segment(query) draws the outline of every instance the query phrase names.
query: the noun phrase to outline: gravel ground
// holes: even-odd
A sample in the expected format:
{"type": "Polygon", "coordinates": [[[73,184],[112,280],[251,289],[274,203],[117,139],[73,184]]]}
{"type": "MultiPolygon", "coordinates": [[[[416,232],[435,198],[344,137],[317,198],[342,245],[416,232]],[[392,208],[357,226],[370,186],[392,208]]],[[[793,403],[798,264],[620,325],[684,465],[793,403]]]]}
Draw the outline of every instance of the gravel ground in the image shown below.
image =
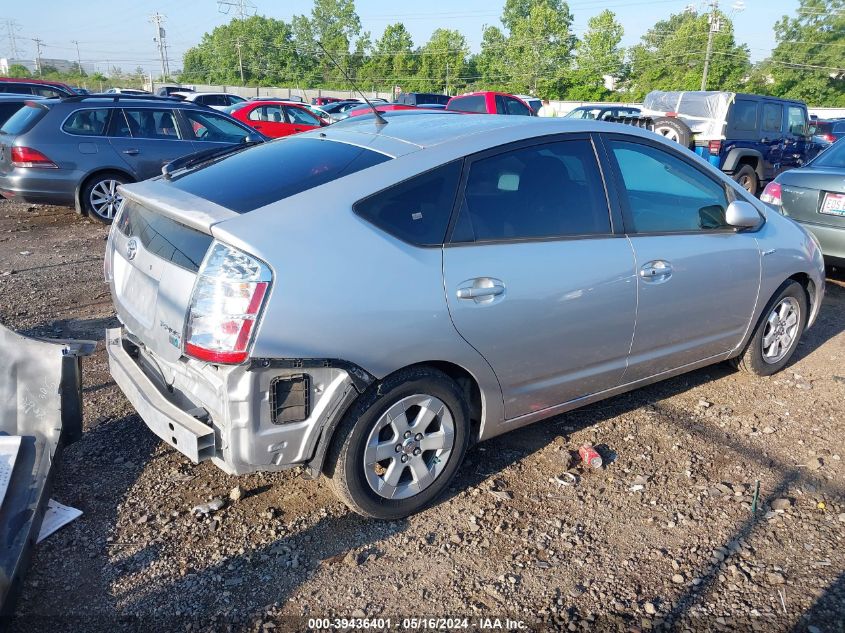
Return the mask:
{"type": "Polygon", "coordinates": [[[259,631],[304,629],[310,617],[391,617],[394,629],[406,617],[434,616],[466,618],[470,629],[508,617],[532,630],[747,630],[842,631],[845,618],[845,324],[845,276],[832,277],[818,323],[804,336],[793,364],[777,376],[762,380],[717,365],[579,410],[473,447],[446,500],[408,520],[380,524],[351,514],[332,495],[325,481],[308,482],[296,471],[234,478],[207,463],[195,466],[150,433],[109,378],[102,329],[115,321],[101,265],[106,229],[62,208],[0,202],[0,322],[29,334],[98,339],[97,352],[84,362],[85,430],[83,439],[65,451],[52,496],[84,511],[83,516],[38,546],[12,625],[14,631],[218,630],[259,631]],[[586,472],[574,465],[573,452],[585,441],[598,445],[608,463],[603,470],[586,472]],[[223,507],[200,515],[191,509],[214,499],[223,507]],[[755,513],[751,506],[758,481],[760,499],[755,513]]]}

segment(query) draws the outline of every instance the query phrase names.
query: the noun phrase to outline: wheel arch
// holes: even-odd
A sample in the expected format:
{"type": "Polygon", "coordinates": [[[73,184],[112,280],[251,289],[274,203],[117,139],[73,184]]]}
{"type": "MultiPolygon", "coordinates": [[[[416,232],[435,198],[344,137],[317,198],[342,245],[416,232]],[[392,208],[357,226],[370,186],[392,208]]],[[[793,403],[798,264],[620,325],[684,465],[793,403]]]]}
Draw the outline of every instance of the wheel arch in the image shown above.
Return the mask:
{"type": "Polygon", "coordinates": [[[733,148],[727,155],[723,167],[723,171],[732,172],[739,168],[742,165],[749,165],[754,169],[758,177],[759,182],[763,182],[763,156],[759,151],[747,148],[733,148]]]}
{"type": "Polygon", "coordinates": [[[87,185],[95,176],[106,173],[115,173],[123,175],[131,182],[136,182],[137,178],[128,170],[124,168],[108,166],[109,167],[97,167],[86,174],[79,182],[76,187],[74,195],[75,207],[76,212],[82,215],[87,215],[82,200],[82,192],[87,185]]]}

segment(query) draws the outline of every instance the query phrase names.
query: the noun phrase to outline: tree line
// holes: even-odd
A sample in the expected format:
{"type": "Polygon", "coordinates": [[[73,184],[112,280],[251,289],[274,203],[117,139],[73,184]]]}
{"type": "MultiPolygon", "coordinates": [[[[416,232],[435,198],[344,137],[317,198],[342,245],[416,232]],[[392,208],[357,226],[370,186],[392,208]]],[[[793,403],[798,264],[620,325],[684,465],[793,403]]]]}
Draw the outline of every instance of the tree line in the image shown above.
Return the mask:
{"type": "MultiPolygon", "coordinates": [[[[185,53],[182,73],[172,78],[185,83],[292,87],[350,90],[349,75],[362,89],[389,92],[398,87],[406,91],[458,93],[476,89],[492,89],[553,99],[639,101],[651,90],[699,90],[712,15],[687,9],[658,21],[629,49],[621,45],[625,29],[611,10],[605,10],[589,20],[586,31],[577,38],[572,32],[573,15],[566,0],[505,0],[499,25],[484,25],[479,53],[471,53],[465,35],[455,29],[437,28],[424,44],[416,44],[402,22],[388,25],[377,39],[363,29],[353,0],[315,0],[310,15],[295,15],[289,22],[259,15],[231,21],[204,34],[200,42],[185,53]]],[[[783,16],[774,27],[774,47],[767,58],[752,65],[750,47],[736,40],[732,17],[717,12],[718,31],[714,33],[707,89],[741,91],[799,99],[816,106],[845,106],[845,0],[802,0],[793,16],[783,16]]],[[[134,75],[113,68],[109,79],[127,81],[143,76],[140,67],[134,75]]],[[[742,19],[755,19],[750,10],[742,19]]]]}

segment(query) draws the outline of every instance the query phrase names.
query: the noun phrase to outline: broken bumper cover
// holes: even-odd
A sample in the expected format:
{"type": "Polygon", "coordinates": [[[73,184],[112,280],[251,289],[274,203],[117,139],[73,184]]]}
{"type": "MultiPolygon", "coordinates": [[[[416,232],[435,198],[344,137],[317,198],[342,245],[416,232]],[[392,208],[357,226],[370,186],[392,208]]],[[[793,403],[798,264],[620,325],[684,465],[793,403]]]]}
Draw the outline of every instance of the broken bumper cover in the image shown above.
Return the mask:
{"type": "Polygon", "coordinates": [[[107,329],[106,337],[111,375],[150,429],[160,438],[196,463],[208,459],[230,474],[280,470],[322,458],[325,441],[345,411],[370,377],[358,368],[338,366],[330,361],[270,360],[235,366],[212,365],[191,359],[169,362],[156,355],[130,336],[123,328],[107,329]],[[286,408],[278,399],[293,392],[282,388],[297,379],[306,391],[302,416],[279,415],[286,408]]]}
{"type": "Polygon", "coordinates": [[[0,434],[7,436],[20,436],[20,444],[13,455],[3,455],[10,461],[14,457],[14,465],[6,474],[8,478],[0,503],[0,616],[5,623],[14,611],[14,602],[38,536],[51,491],[54,472],[64,446],[78,439],[82,434],[81,357],[92,353],[95,343],[87,341],[56,341],[27,338],[0,326],[0,434]]]}

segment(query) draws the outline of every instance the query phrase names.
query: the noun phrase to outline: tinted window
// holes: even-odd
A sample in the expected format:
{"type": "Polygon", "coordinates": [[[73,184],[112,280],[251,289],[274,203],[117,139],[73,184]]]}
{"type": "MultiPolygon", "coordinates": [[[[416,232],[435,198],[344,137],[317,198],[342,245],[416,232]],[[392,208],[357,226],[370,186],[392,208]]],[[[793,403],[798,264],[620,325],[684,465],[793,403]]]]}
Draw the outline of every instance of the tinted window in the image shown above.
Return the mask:
{"type": "Polygon", "coordinates": [[[87,109],[77,111],[67,118],[62,127],[63,131],[74,135],[97,136],[104,136],[109,116],[109,109],[105,108],[100,109],[87,109]]]}
{"type": "MultiPolygon", "coordinates": [[[[174,112],[168,109],[133,109],[125,108],[124,113],[132,136],[137,138],[178,140],[180,138],[174,112]]],[[[115,135],[121,135],[118,131],[115,135]]]]}
{"type": "Polygon", "coordinates": [[[316,118],[302,108],[292,107],[288,107],[286,110],[291,123],[313,126],[319,126],[319,123],[316,118]]]}
{"type": "Polygon", "coordinates": [[[314,138],[289,137],[254,147],[173,179],[173,186],[216,203],[239,213],[244,213],[389,160],[388,156],[368,149],[348,144],[314,138]]]}
{"type": "Polygon", "coordinates": [[[791,134],[798,135],[802,135],[806,134],[807,124],[806,114],[803,108],[793,106],[789,106],[787,110],[788,120],[788,130],[791,134]]]}
{"type": "Polygon", "coordinates": [[[60,90],[42,86],[32,86],[32,94],[39,95],[43,97],[50,98],[60,98],[66,96],[65,92],[60,90]]]}
{"type": "Polygon", "coordinates": [[[34,105],[27,105],[16,112],[4,123],[0,131],[7,134],[14,135],[22,134],[32,128],[48,111],[46,107],[34,105]]]}
{"type": "Polygon", "coordinates": [[[737,100],[733,107],[731,121],[733,129],[740,131],[755,131],[757,128],[757,102],[746,100],[737,100]]]}
{"type": "Polygon", "coordinates": [[[501,95],[495,95],[496,109],[496,113],[502,115],[507,114],[507,108],[504,97],[501,95]]]}
{"type": "Polygon", "coordinates": [[[668,232],[710,230],[728,227],[724,214],[728,204],[726,191],[723,185],[713,180],[691,165],[665,151],[644,145],[619,141],[611,141],[610,145],[622,176],[627,200],[627,212],[626,223],[629,232],[668,232]]]}
{"type": "Polygon", "coordinates": [[[385,231],[407,242],[423,246],[442,245],[448,224],[461,171],[461,161],[456,161],[412,178],[359,202],[354,205],[355,212],[385,231]]]}
{"type": "Polygon", "coordinates": [[[837,134],[840,134],[845,133],[845,123],[836,123],[833,127],[833,132],[837,134]]]}
{"type": "Polygon", "coordinates": [[[522,103],[516,99],[506,97],[505,100],[506,102],[507,114],[511,115],[515,115],[530,116],[531,114],[529,108],[522,103]]]}
{"type": "Polygon", "coordinates": [[[23,102],[0,102],[0,126],[4,123],[16,112],[23,106],[23,102]]]}
{"type": "Polygon", "coordinates": [[[12,93],[17,94],[33,94],[31,86],[27,84],[20,84],[8,82],[0,82],[0,92],[12,93]]]}
{"type": "Polygon", "coordinates": [[[229,101],[226,95],[204,95],[197,97],[195,101],[208,106],[224,106],[229,105],[229,101]]]}
{"type": "Polygon", "coordinates": [[[459,216],[452,241],[479,241],[530,238],[541,238],[610,233],[611,228],[603,184],[591,142],[584,140],[574,140],[529,147],[496,155],[472,163],[459,216]]]}
{"type": "Polygon", "coordinates": [[[203,112],[184,110],[183,112],[186,117],[197,140],[206,141],[236,143],[242,142],[245,137],[250,134],[249,130],[241,127],[233,121],[225,116],[203,112]]]}
{"type": "Polygon", "coordinates": [[[447,105],[447,110],[476,113],[487,113],[485,96],[481,95],[457,98],[453,98],[447,105]]]}
{"type": "Polygon", "coordinates": [[[152,213],[133,201],[127,199],[117,221],[117,227],[124,235],[137,237],[146,249],[159,257],[188,270],[196,272],[213,238],[207,234],[194,230],[160,214],[152,213]]]}
{"type": "Polygon", "coordinates": [[[228,95],[227,99],[228,103],[233,105],[235,104],[242,103],[246,101],[245,99],[237,95],[228,95]]]}
{"type": "Polygon", "coordinates": [[[782,128],[783,113],[781,104],[768,103],[764,103],[762,110],[762,127],[763,131],[774,132],[780,132],[782,128]]]}
{"type": "Polygon", "coordinates": [[[845,168],[845,142],[838,141],[820,154],[810,163],[815,167],[828,167],[840,169],[845,168]]]}

